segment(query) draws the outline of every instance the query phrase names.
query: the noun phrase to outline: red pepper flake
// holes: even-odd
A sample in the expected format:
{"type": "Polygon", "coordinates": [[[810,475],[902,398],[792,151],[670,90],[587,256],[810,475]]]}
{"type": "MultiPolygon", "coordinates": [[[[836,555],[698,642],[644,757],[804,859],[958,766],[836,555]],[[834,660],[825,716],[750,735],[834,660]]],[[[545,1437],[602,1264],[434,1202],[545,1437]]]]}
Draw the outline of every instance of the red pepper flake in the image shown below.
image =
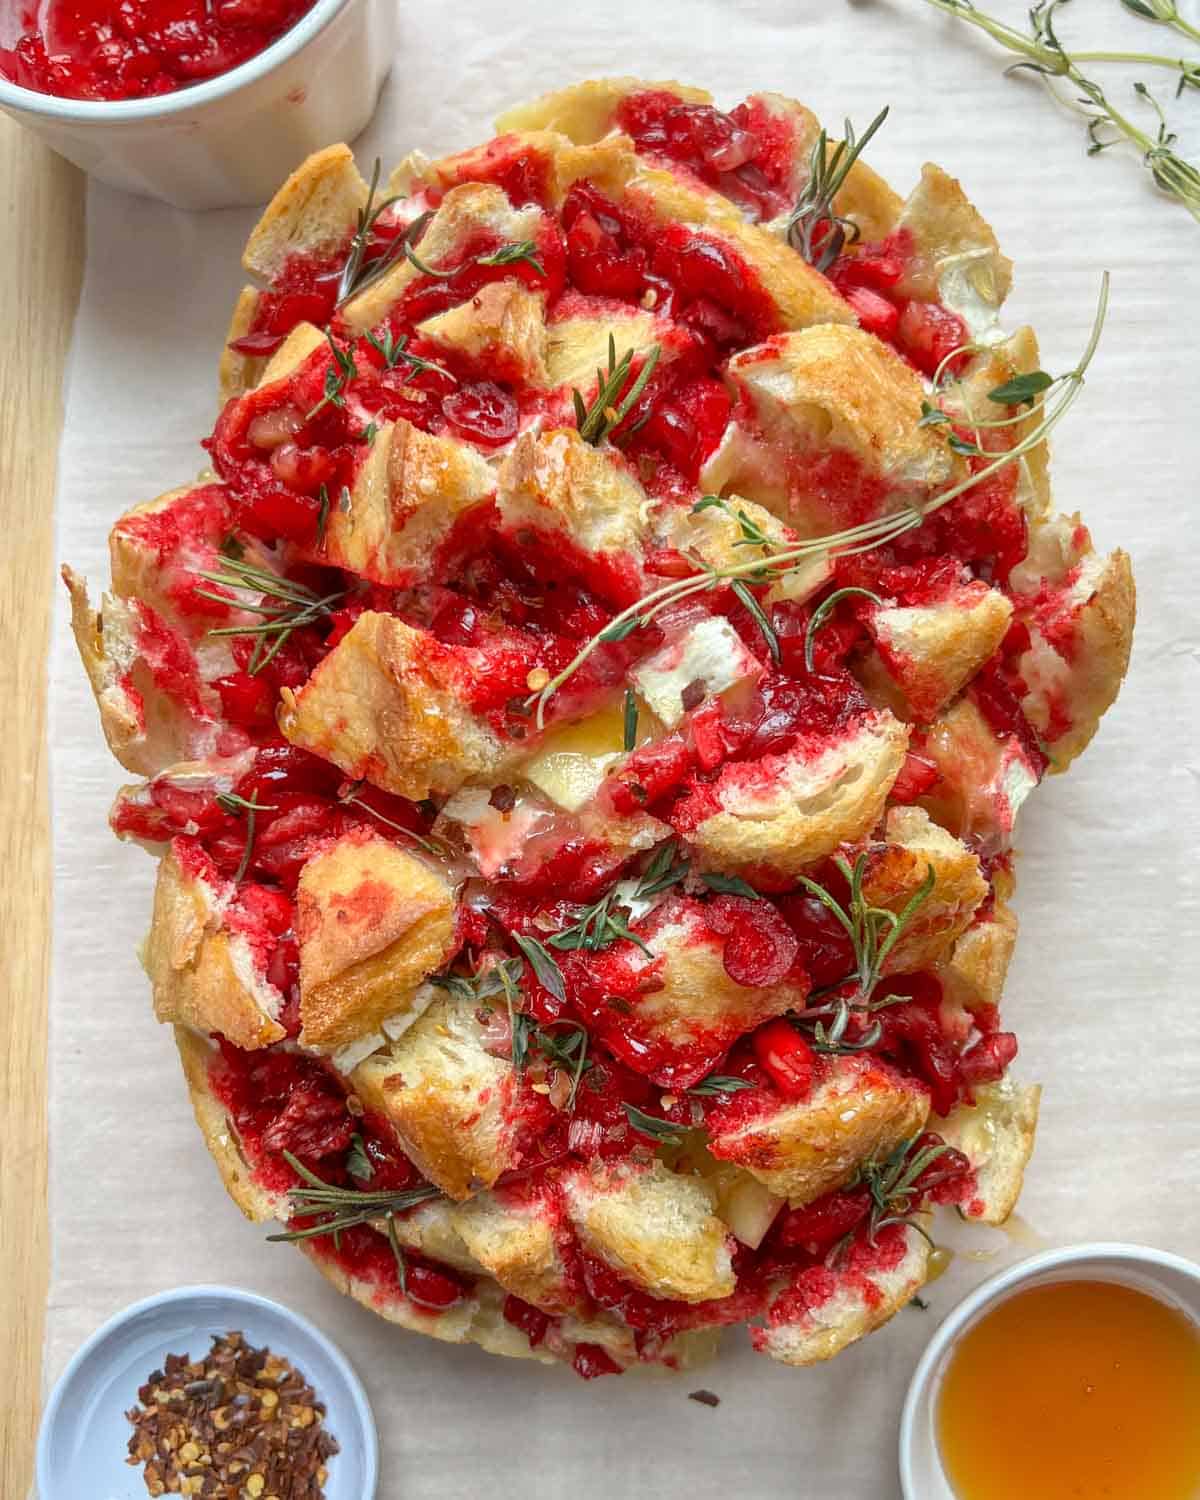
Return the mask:
{"type": "Polygon", "coordinates": [[[715,1408],[720,1405],[720,1398],[712,1391],[705,1389],[699,1389],[688,1394],[688,1399],[704,1406],[715,1408]]]}
{"type": "Polygon", "coordinates": [[[143,1464],[143,1478],[149,1495],[180,1494],[223,1500],[322,1500],[327,1474],[326,1460],[340,1450],[336,1439],[322,1427],[325,1409],[303,1376],[288,1360],[247,1344],[239,1331],[214,1337],[208,1356],[192,1362],[183,1354],[170,1354],[138,1390],[139,1405],[125,1413],[135,1430],[128,1443],[129,1465],[143,1464]]]}

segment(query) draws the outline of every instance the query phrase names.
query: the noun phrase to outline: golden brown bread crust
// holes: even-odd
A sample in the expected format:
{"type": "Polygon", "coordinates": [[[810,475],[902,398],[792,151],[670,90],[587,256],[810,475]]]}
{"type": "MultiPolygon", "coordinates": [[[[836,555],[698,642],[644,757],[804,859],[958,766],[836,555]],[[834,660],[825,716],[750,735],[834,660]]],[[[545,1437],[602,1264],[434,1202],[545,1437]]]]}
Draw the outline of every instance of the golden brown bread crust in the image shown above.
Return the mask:
{"type": "Polygon", "coordinates": [[[231,348],[231,344],[249,334],[259,303],[260,293],[255,287],[247,286],[242,289],[235,304],[218,365],[218,396],[222,405],[230,399],[243,395],[258,384],[267,362],[266,357],[242,354],[231,348]]]}
{"type": "Polygon", "coordinates": [[[213,1091],[209,1079],[210,1060],[214,1047],[211,1041],[184,1026],[176,1025],[174,1034],[196,1122],[230,1196],[248,1219],[259,1224],[286,1215],[286,1201],[282,1195],[265,1190],[256,1182],[242,1152],[236,1128],[213,1091]]]}
{"type": "Polygon", "coordinates": [[[918,1135],[929,1113],[929,1100],[924,1088],[880,1063],[860,1056],[838,1056],[829,1058],[826,1072],[808,1099],[798,1103],[787,1102],[727,1127],[719,1123],[710,1138],[713,1156],[740,1164],[779,1197],[786,1197],[793,1206],[803,1205],[849,1182],[863,1160],[883,1160],[902,1143],[918,1135]]]}
{"type": "Polygon", "coordinates": [[[500,768],[506,752],[486,725],[475,719],[455,691],[448,654],[435,640],[392,616],[366,611],[297,692],[284,688],[278,724],[288,740],[333,762],[352,778],[365,777],[384,790],[415,800],[452,792],[471,777],[484,777],[500,768]]]}
{"type": "Polygon", "coordinates": [[[274,1018],[283,998],[254,967],[253,955],[246,941],[223,924],[224,898],[203,876],[183,870],[173,848],[160,860],[150,929],[142,950],[142,962],[152,986],[155,1015],[160,1022],[180,1023],[202,1032],[218,1032],[244,1050],[255,1050],[281,1040],[286,1033],[274,1018]]]}
{"type": "Polygon", "coordinates": [[[323,1051],[333,1050],[377,1029],[385,1019],[409,1011],[418,986],[431,974],[442,968],[454,949],[455,894],[451,884],[426,862],[367,830],[355,830],[309,859],[301,873],[297,898],[296,932],[300,943],[301,1045],[323,1051]]]}
{"type": "Polygon", "coordinates": [[[268,282],[280,272],[290,256],[297,254],[324,255],[338,248],[355,228],[359,214],[366,202],[368,187],[358,172],[350,147],[338,143],[305,159],[275,195],[252,232],[243,256],[244,270],[268,282]]]}

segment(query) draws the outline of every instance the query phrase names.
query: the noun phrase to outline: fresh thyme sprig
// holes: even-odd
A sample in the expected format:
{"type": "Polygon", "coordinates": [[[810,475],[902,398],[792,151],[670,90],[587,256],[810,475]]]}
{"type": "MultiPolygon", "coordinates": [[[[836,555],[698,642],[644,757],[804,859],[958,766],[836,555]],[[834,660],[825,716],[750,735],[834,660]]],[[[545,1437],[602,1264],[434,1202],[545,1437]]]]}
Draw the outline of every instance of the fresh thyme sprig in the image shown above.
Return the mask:
{"type": "Polygon", "coordinates": [[[1180,14],[1174,0],[1120,0],[1124,8],[1140,18],[1170,27],[1189,39],[1195,41],[1200,41],[1200,30],[1186,21],[1180,14]]]}
{"type": "Polygon", "coordinates": [[[250,801],[231,791],[217,793],[215,800],[224,811],[234,816],[245,818],[246,835],[242,854],[234,878],[235,883],[240,883],[249,868],[254,848],[256,818],[257,812],[278,810],[276,806],[257,802],[257,791],[253,792],[250,801]]]}
{"type": "Polygon", "coordinates": [[[711,508],[719,509],[737,523],[740,535],[732,544],[735,548],[754,545],[768,548],[773,545],[772,540],[752,518],[739,508],[735,510],[723,496],[709,494],[704,496],[691,507],[691,513],[696,514],[711,508]]]}
{"type": "Polygon", "coordinates": [[[684,879],[688,869],[687,861],[677,861],[675,841],[669,839],[658,850],[628,897],[618,902],[620,883],[609,890],[598,902],[584,909],[574,923],[547,939],[548,945],[562,951],[578,951],[598,952],[621,939],[633,942],[649,956],[653,956],[652,949],[628,927],[627,916],[633,904],[649,900],[684,879]]]}
{"type": "Polygon", "coordinates": [[[539,983],[559,1001],[564,1001],[566,997],[564,976],[556,961],[539,940],[531,936],[513,933],[513,940],[524,955],[539,983]]]}
{"type": "Polygon", "coordinates": [[[625,418],[645,389],[660,357],[661,346],[655,344],[644,353],[641,371],[622,400],[621,394],[630,375],[635,351],[630,348],[618,362],[614,337],[609,334],[607,374],[597,369],[597,392],[591,404],[587,405],[578,389],[573,390],[573,402],[580,437],[595,446],[610,434],[625,418]]]}
{"type": "Polygon", "coordinates": [[[687,1089],[688,1094],[700,1096],[722,1096],[755,1087],[749,1080],[738,1077],[712,1074],[687,1089]]]}
{"type": "Polygon", "coordinates": [[[247,636],[255,638],[255,645],[246,669],[250,675],[256,675],[271,662],[293,632],[331,615],[333,605],[345,596],[345,589],[320,597],[304,585],[276,574],[245,559],[226,553],[222,571],[197,570],[196,576],[227,589],[255,592],[261,596],[260,603],[252,604],[204,589],[195,589],[197,595],[263,617],[258,623],[212,628],[206,634],[213,637],[247,636]]]}
{"type": "Polygon", "coordinates": [[[409,367],[402,383],[407,384],[420,372],[433,372],[457,385],[459,379],[440,364],[426,359],[408,350],[409,338],[407,334],[396,337],[390,329],[385,329],[382,335],[378,336],[371,332],[365,333],[365,340],[384,358],[386,370],[393,370],[402,359],[409,367]]]}
{"type": "Polygon", "coordinates": [[[826,131],[822,129],[810,153],[809,177],[788,220],[787,241],[817,270],[825,272],[849,242],[854,243],[860,235],[858,224],[834,211],[834,201],[854,164],[872,137],[885,121],[890,109],[885,106],[858,139],[851,121],[845,120],[845,138],[830,152],[826,131]]]}
{"type": "Polygon", "coordinates": [[[311,1171],[290,1152],[284,1150],[283,1157],[306,1185],[288,1189],[289,1208],[293,1216],[323,1216],[318,1224],[267,1236],[271,1242],[291,1242],[333,1235],[336,1245],[339,1236],[347,1230],[405,1211],[419,1204],[442,1196],[440,1189],[428,1184],[414,1189],[373,1191],[342,1187],[327,1183],[311,1171]]]}
{"type": "Polygon", "coordinates": [[[564,1018],[537,1025],[532,1038],[533,1044],[549,1062],[564,1070],[570,1079],[570,1089],[564,1108],[569,1112],[574,1109],[580,1083],[584,1074],[593,1064],[588,1055],[590,1037],[585,1026],[564,1018]]]}
{"type": "Polygon", "coordinates": [[[539,691],[527,700],[527,706],[535,711],[537,729],[544,729],[546,706],[557,691],[606,643],[618,641],[651,622],[661,611],[690,597],[711,591],[736,578],[750,578],[753,582],[777,581],[817,558],[871,551],[922,525],[926,518],[1040,445],[1076,400],[1097,347],[1107,311],[1110,277],[1104,272],[1090,336],[1078,364],[1064,376],[1053,403],[1044,403],[1036,426],[978,470],[919,505],[912,505],[840,532],[769,550],[760,558],[719,568],[710,568],[664,585],[619,612],[604,628],[589,639],[570,662],[539,691]]]}
{"type": "Polygon", "coordinates": [[[1168,130],[1162,112],[1143,83],[1133,85],[1139,97],[1152,105],[1160,117],[1157,133],[1151,137],[1114,106],[1102,87],[1082,72],[1079,64],[1089,62],[1137,63],[1169,69],[1178,73],[1177,95],[1185,88],[1200,88],[1200,63],[1152,54],[1096,51],[1067,51],[1055,33],[1054,14],[1068,0],[1041,0],[1029,13],[1031,31],[1025,34],[977,9],[969,0],[926,0],[936,8],[976,26],[1022,59],[1006,71],[1032,70],[1057,100],[1085,116],[1089,138],[1088,155],[1095,155],[1124,140],[1136,146],[1159,188],[1182,203],[1195,218],[1200,221],[1200,171],[1174,150],[1176,136],[1168,130]],[[1057,79],[1065,80],[1079,92],[1072,98],[1052,88],[1057,79]]]}
{"type": "Polygon", "coordinates": [[[536,254],[536,246],[534,241],[527,239],[523,241],[504,243],[491,253],[476,257],[476,263],[486,267],[500,267],[525,261],[542,277],[546,277],[546,272],[536,254]]]}
{"type": "Polygon", "coordinates": [[[626,1102],[623,1106],[629,1123],[635,1130],[663,1144],[682,1145],[697,1128],[651,1116],[635,1106],[626,1102]]]}

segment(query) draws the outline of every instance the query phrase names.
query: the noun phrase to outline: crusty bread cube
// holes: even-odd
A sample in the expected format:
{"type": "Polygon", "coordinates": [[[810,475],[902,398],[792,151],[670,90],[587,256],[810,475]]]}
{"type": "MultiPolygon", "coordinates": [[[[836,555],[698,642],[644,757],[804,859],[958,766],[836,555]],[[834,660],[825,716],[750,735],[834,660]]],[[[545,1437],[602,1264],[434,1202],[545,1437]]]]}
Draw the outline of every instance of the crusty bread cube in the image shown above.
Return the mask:
{"type": "Polygon", "coordinates": [[[949,1002],[962,1006],[967,1012],[999,1004],[1008,968],[1016,943],[1018,925],[1015,912],[997,895],[992,905],[974,919],[957,940],[947,961],[938,968],[938,977],[949,1002]]]}
{"type": "Polygon", "coordinates": [[[730,1295],[735,1283],[725,1225],[714,1215],[715,1198],[711,1187],[700,1177],[675,1173],[659,1161],[640,1163],[630,1160],[608,1163],[594,1161],[590,1166],[565,1174],[562,1180],[568,1214],[586,1248],[636,1286],[656,1296],[694,1303],[730,1295]]]}
{"type": "Polygon", "coordinates": [[[833,1270],[820,1265],[801,1271],[770,1306],[765,1327],[750,1329],[754,1348],[789,1366],[806,1366],[832,1358],[850,1344],[883,1325],[913,1298],[927,1279],[929,1246],[919,1232],[910,1226],[898,1225],[880,1230],[877,1247],[859,1243],[852,1247],[843,1266],[833,1270]]]}
{"type": "Polygon", "coordinates": [[[483,285],[473,297],[420,323],[416,331],[490,379],[544,388],[550,383],[545,360],[545,297],[531,291],[513,277],[483,285]]]}
{"type": "Polygon", "coordinates": [[[927,731],[921,753],[935,763],[940,779],[920,801],[936,822],[966,841],[978,841],[981,847],[993,849],[1010,840],[1020,806],[1039,781],[1039,769],[1015,734],[999,737],[972,702],[966,697],[956,700],[927,731]]]}
{"type": "Polygon", "coordinates": [[[651,501],[616,450],[600,450],[581,439],[573,428],[522,435],[501,466],[497,487],[497,504],[502,526],[520,540],[527,533],[561,539],[567,544],[567,566],[577,560],[590,587],[621,606],[635,601],[643,590],[640,557],[651,501]]]}
{"type": "Polygon", "coordinates": [[[1129,662],[1136,606],[1130,557],[1121,549],[1104,558],[1095,552],[1088,531],[1077,514],[1058,518],[1034,529],[1027,558],[1013,570],[1011,582],[1016,598],[1017,618],[1028,626],[1031,645],[1017,659],[1016,672],[1026,685],[1021,706],[1044,742],[1053,770],[1062,771],[1089,744],[1101,717],[1115,699],[1129,662]]]}
{"type": "Polygon", "coordinates": [[[671,823],[693,843],[704,867],[753,877],[763,872],[790,877],[833,852],[840,844],[857,842],[875,825],[904,760],[909,730],[884,709],[867,712],[836,739],[805,737],[793,748],[749,762],[727,763],[712,780],[680,801],[671,814],[671,823]]]}
{"type": "Polygon", "coordinates": [[[886,973],[909,973],[933,967],[947,955],[989,892],[977,855],[947,831],[931,821],[925,809],[906,806],[888,809],[883,848],[871,848],[862,891],[869,904],[900,913],[933,869],[934,885],[887,956],[886,973]]]}
{"type": "Polygon", "coordinates": [[[933,1126],[946,1142],[965,1153],[976,1172],[976,1192],[960,1206],[967,1217],[993,1225],[1003,1224],[1012,1213],[1021,1191],[1025,1169],[1033,1150],[1041,1096],[1041,1085],[1020,1085],[1007,1076],[994,1083],[974,1086],[975,1105],[960,1104],[948,1117],[933,1120],[933,1126]]]}
{"type": "Polygon", "coordinates": [[[944,600],[922,605],[885,605],[866,612],[866,623],[886,670],[900,690],[910,715],[921,723],[931,721],[998,648],[1008,628],[1013,610],[1011,602],[998,590],[978,582],[964,585],[944,600]]]}
{"type": "MultiPolygon", "coordinates": [[[[447,191],[432,219],[427,223],[414,248],[422,263],[438,268],[475,235],[486,231],[506,243],[535,239],[547,216],[535,203],[515,209],[503,190],[491,183],[464,182],[447,191]]],[[[400,256],[381,277],[349,300],[340,311],[343,322],[351,333],[363,333],[379,325],[407,288],[424,274],[405,256],[400,256]]]]}
{"type": "Polygon", "coordinates": [[[563,388],[567,395],[576,387],[585,396],[595,391],[598,371],[605,372],[608,366],[611,338],[619,360],[627,351],[648,352],[657,342],[662,348],[659,361],[669,358],[672,325],[651,313],[633,306],[568,294],[560,303],[547,327],[545,354],[548,382],[554,389],[563,388]]]}
{"type": "Polygon", "coordinates": [[[488,463],[474,448],[451,437],[428,434],[403,419],[379,427],[367,456],[356,473],[349,504],[330,507],[323,539],[310,545],[306,553],[313,561],[349,569],[374,582],[399,587],[440,575],[441,549],[452,537],[456,522],[493,495],[496,477],[488,463]]]}
{"type": "Polygon", "coordinates": [[[738,1036],[804,1002],[807,986],[787,980],[755,988],[737,983],[726,971],[723,960],[726,938],[708,928],[702,902],[677,895],[663,902],[650,916],[633,927],[650,952],[631,942],[624,941],[590,957],[589,994],[603,998],[588,1021],[605,1043],[629,1066],[670,1088],[688,1087],[712,1069],[738,1036]],[[622,1001],[619,1011],[607,1003],[614,996],[622,1001]]]}
{"type": "Polygon", "coordinates": [[[352,1086],[365,1104],[389,1118],[406,1152],[425,1176],[455,1200],[464,1200],[483,1187],[489,1187],[518,1160],[521,1117],[517,1074],[511,1062],[485,1051],[483,1033],[472,1002],[448,994],[434,1001],[403,1035],[359,1064],[351,1074],[352,1086]]]}
{"type": "Polygon", "coordinates": [[[387,791],[416,800],[453,791],[472,776],[485,777],[500,769],[506,750],[485,723],[477,719],[458,691],[462,668],[453,651],[394,616],[365,611],[299,690],[282,689],[279,721],[283,734],[294,744],[325,757],[355,779],[363,777],[387,791]]]}
{"type": "Polygon", "coordinates": [[[736,471],[725,473],[725,484],[765,505],[805,535],[836,531],[924,500],[964,467],[935,429],[919,426],[924,389],[917,373],[891,348],[861,329],[830,321],[777,336],[730,359],[728,376],[753,408],[763,439],[747,446],[736,471]],[[806,478],[805,460],[816,453],[844,455],[859,479],[855,486],[823,487],[819,471],[806,478]]]}
{"type": "Polygon", "coordinates": [[[589,144],[598,141],[612,129],[619,106],[629,95],[650,91],[673,94],[684,104],[710,104],[713,98],[707,91],[667,80],[649,82],[628,76],[589,80],[547,93],[527,103],[513,107],[497,118],[495,125],[498,132],[553,131],[561,133],[577,144],[589,144]]]}
{"type": "Polygon", "coordinates": [[[881,1061],[865,1055],[836,1055],[824,1059],[809,1098],[793,1102],[766,1094],[739,1093],[726,1108],[709,1116],[710,1149],[714,1157],[741,1165],[792,1206],[801,1206],[851,1181],[862,1160],[885,1157],[920,1131],[930,1110],[926,1089],[881,1061]]]}
{"type": "Polygon", "coordinates": [[[174,489],[129,510],[114,524],[109,537],[112,589],[116,595],[140,600],[177,628],[195,627],[194,602],[189,597],[190,613],[181,615],[177,591],[182,583],[190,589],[196,569],[216,571],[220,566],[219,546],[232,527],[232,509],[225,486],[197,482],[174,489]]]}
{"type": "Polygon", "coordinates": [[[902,294],[928,300],[939,300],[963,317],[971,331],[978,331],[977,325],[991,323],[1011,288],[1012,262],[1000,252],[994,232],[963,193],[960,183],[935,164],[925,163],[920,180],[903,205],[897,227],[911,235],[914,253],[905,257],[905,272],[898,286],[902,294]]]}
{"type": "Polygon", "coordinates": [[[222,878],[202,849],[177,839],[159,861],[151,927],[140,956],[152,985],[155,1015],[160,1022],[179,1023],[204,1033],[219,1033],[244,1050],[265,1047],[286,1035],[277,1020],[284,998],[262,971],[249,933],[228,925],[224,917],[234,894],[233,883],[222,878]]]}
{"type": "Polygon", "coordinates": [[[99,612],[90,605],[86,581],[65,565],[61,573],[71,598],[71,628],[99,709],[102,728],[113,756],[130,772],[150,777],[170,765],[214,756],[222,733],[216,696],[202,680],[197,660],[188,642],[149,605],[104,593],[99,612]]]}
{"type": "Polygon", "coordinates": [[[406,1012],[425,977],[443,967],[454,950],[455,890],[443,872],[382,836],[363,828],[351,831],[311,857],[301,871],[297,896],[296,932],[299,939],[302,1045],[321,1051],[334,1050],[378,1029],[384,1020],[406,1012]]]}
{"type": "Polygon", "coordinates": [[[526,1193],[506,1188],[480,1193],[451,1209],[451,1222],[469,1252],[506,1290],[553,1315],[577,1308],[580,1296],[570,1283],[558,1240],[566,1232],[560,1207],[550,1192],[526,1193]]]}
{"type": "Polygon", "coordinates": [[[241,260],[246,271],[268,283],[278,276],[292,256],[325,256],[340,247],[352,235],[368,196],[368,186],[359,173],[349,147],[338,143],[307,157],[276,193],[253,230],[241,260]]]}

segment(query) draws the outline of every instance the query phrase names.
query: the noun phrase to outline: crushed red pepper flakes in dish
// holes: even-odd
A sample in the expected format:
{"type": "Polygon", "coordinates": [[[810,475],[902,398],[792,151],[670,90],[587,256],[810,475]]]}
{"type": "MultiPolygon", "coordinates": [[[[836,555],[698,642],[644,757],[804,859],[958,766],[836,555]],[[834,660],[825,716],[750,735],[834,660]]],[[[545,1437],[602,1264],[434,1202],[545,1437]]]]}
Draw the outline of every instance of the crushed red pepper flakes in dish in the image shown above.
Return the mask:
{"type": "Polygon", "coordinates": [[[301,1373],[285,1358],[247,1344],[241,1332],[233,1331],[213,1338],[209,1354],[192,1362],[183,1354],[170,1354],[138,1390],[139,1404],[125,1414],[134,1428],[128,1447],[130,1466],[142,1465],[147,1492],[154,1497],[170,1494],[201,1496],[208,1500],[323,1500],[328,1459],[339,1451],[337,1440],[323,1427],[325,1409],[301,1373]]]}

